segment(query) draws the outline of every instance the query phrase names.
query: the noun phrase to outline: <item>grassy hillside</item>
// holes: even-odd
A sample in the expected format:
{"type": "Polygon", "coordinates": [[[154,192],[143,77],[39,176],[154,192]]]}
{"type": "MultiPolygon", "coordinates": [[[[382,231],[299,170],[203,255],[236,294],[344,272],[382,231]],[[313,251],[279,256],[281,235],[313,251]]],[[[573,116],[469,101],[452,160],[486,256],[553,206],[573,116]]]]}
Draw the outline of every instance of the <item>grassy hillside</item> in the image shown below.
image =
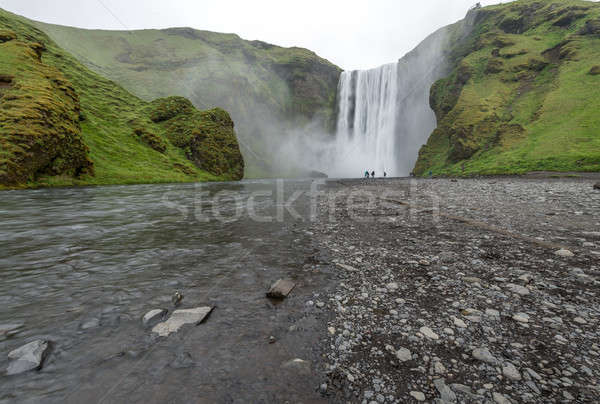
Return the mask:
{"type": "Polygon", "coordinates": [[[235,122],[245,158],[249,166],[249,174],[268,174],[271,153],[276,153],[286,131],[318,120],[325,129],[332,130],[335,123],[336,92],[341,69],[308,50],[299,48],[284,48],[257,41],[246,41],[234,34],[224,34],[185,28],[175,28],[163,30],[118,31],[86,30],[40,23],[35,23],[63,48],[67,50],[92,70],[119,83],[134,94],[146,100],[172,95],[187,96],[200,109],[221,107],[230,112],[235,122]]]}
{"type": "Polygon", "coordinates": [[[233,123],[225,111],[218,109],[201,113],[184,100],[175,98],[148,103],[131,94],[118,85],[89,70],[26,20],[0,9],[0,187],[59,185],[143,183],[240,179],[243,171],[243,163],[233,128],[233,123]],[[160,118],[161,112],[174,106],[177,112],[160,118]]]}
{"type": "Polygon", "coordinates": [[[436,114],[438,126],[420,152],[415,171],[416,175],[437,174],[465,175],[476,174],[515,174],[539,170],[562,171],[600,171],[600,75],[600,4],[576,0],[521,0],[511,3],[475,10],[475,28],[466,40],[456,44],[449,54],[454,69],[449,76],[435,83],[431,90],[430,103],[436,114]]]}

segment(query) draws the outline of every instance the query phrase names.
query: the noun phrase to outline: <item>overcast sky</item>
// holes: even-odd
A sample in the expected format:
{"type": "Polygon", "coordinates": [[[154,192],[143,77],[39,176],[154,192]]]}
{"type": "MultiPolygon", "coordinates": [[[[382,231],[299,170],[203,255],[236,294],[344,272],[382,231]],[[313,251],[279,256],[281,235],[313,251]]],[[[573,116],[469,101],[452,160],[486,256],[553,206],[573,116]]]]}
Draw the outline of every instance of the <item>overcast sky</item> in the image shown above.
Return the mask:
{"type": "MultiPolygon", "coordinates": [[[[35,20],[64,25],[100,29],[126,29],[161,28],[186,26],[211,31],[236,33],[246,39],[257,39],[283,46],[298,46],[310,49],[345,69],[360,69],[373,67],[396,60],[410,50],[434,30],[463,18],[469,8],[475,4],[475,0],[295,0],[50,0],[0,0],[0,7],[35,20]]],[[[501,0],[483,0],[482,5],[497,3],[501,0]]]]}

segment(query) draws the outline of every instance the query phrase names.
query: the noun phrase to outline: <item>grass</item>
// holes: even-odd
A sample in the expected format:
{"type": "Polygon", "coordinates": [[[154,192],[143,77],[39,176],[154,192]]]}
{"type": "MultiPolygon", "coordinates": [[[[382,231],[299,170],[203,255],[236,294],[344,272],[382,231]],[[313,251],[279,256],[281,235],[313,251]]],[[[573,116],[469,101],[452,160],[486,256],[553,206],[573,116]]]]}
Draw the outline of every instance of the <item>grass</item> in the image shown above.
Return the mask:
{"type": "Polygon", "coordinates": [[[438,118],[438,127],[420,153],[414,173],[426,176],[430,171],[435,175],[518,174],[530,171],[600,171],[600,100],[597,96],[600,77],[589,73],[600,61],[600,35],[581,34],[588,21],[600,21],[600,5],[585,1],[569,0],[562,2],[520,0],[512,3],[483,8],[483,17],[471,38],[472,48],[458,61],[452,76],[437,83],[432,90],[432,104],[438,118]],[[470,71],[470,78],[465,82],[458,82],[454,79],[461,68],[470,71]],[[564,26],[565,16],[575,11],[578,17],[564,26]],[[530,15],[519,23],[518,33],[513,32],[516,23],[523,15],[530,15]]]}
{"type": "Polygon", "coordinates": [[[145,100],[174,95],[187,97],[200,109],[223,108],[230,113],[235,123],[239,137],[254,153],[244,150],[249,166],[247,173],[262,172],[267,164],[261,164],[261,159],[270,162],[269,154],[277,149],[273,144],[285,130],[319,120],[328,130],[334,130],[337,86],[341,69],[308,50],[300,48],[284,48],[257,41],[247,41],[233,34],[225,34],[182,28],[161,30],[119,31],[87,30],[32,22],[90,69],[121,84],[129,91],[145,100]]]}
{"type": "Polygon", "coordinates": [[[3,123],[10,119],[22,125],[9,131],[4,123],[0,131],[0,157],[5,174],[4,187],[24,187],[179,182],[211,181],[240,179],[243,166],[230,118],[223,126],[211,120],[212,112],[202,113],[193,108],[177,118],[188,124],[206,128],[204,136],[220,138],[219,142],[211,144],[209,153],[220,153],[223,159],[233,156],[227,169],[206,162],[198,166],[191,161],[185,148],[178,147],[170,141],[169,127],[152,121],[151,116],[156,106],[133,95],[117,84],[90,70],[58,46],[44,33],[30,24],[28,20],[0,10],[0,39],[5,32],[15,36],[0,44],[0,77],[12,77],[10,83],[0,84],[0,119],[3,123]],[[153,138],[152,142],[139,136],[139,128],[153,138]],[[22,151],[24,139],[28,141],[28,150],[22,151]],[[68,157],[74,163],[59,165],[68,157]],[[51,120],[41,118],[39,114],[56,118],[51,120]],[[67,140],[57,141],[67,133],[67,140]],[[48,120],[52,125],[39,124],[48,120]],[[158,148],[149,143],[162,144],[158,148]],[[10,174],[5,173],[10,166],[10,174]]]}

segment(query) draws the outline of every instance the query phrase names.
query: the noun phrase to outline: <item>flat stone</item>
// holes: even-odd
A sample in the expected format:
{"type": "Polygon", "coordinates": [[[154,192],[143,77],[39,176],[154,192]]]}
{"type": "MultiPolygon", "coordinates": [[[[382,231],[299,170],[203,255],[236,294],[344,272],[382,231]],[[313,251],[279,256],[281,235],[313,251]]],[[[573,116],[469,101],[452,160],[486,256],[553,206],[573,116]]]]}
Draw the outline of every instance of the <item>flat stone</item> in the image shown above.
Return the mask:
{"type": "Polygon", "coordinates": [[[7,375],[13,375],[18,374],[32,370],[41,368],[49,347],[48,341],[36,340],[10,352],[7,357],[12,360],[7,369],[7,375]]]}
{"type": "Polygon", "coordinates": [[[24,327],[24,323],[20,322],[18,323],[4,324],[0,324],[0,341],[4,340],[16,334],[20,331],[20,329],[24,327]]]}
{"type": "Polygon", "coordinates": [[[516,368],[512,363],[506,363],[506,365],[502,368],[502,372],[504,376],[512,380],[516,381],[521,380],[522,376],[516,368]]]}
{"type": "Polygon", "coordinates": [[[345,270],[350,272],[354,272],[358,271],[357,269],[349,265],[338,263],[336,265],[345,270]]]}
{"type": "Polygon", "coordinates": [[[490,352],[487,348],[478,348],[473,350],[472,354],[474,358],[487,363],[493,364],[497,364],[497,360],[490,352]]]}
{"type": "Polygon", "coordinates": [[[185,325],[189,324],[198,325],[210,314],[214,307],[200,307],[198,308],[177,310],[173,312],[169,319],[156,325],[152,330],[152,332],[156,333],[160,336],[165,337],[176,332],[185,325]]]}
{"type": "Polygon", "coordinates": [[[286,298],[296,285],[293,281],[280,279],[274,284],[272,286],[267,294],[267,297],[272,298],[278,299],[282,299],[286,298]]]}
{"type": "Polygon", "coordinates": [[[515,284],[506,284],[507,288],[512,292],[518,294],[522,296],[529,295],[531,291],[527,288],[523,286],[515,284]]]}
{"type": "Polygon", "coordinates": [[[513,320],[523,323],[528,323],[529,321],[529,316],[525,313],[517,313],[512,316],[513,320]]]}
{"type": "Polygon", "coordinates": [[[441,396],[441,400],[446,403],[451,403],[456,402],[457,398],[455,394],[451,389],[450,387],[445,384],[445,380],[443,379],[436,379],[433,383],[441,396]]]}
{"type": "Polygon", "coordinates": [[[462,280],[467,283],[481,283],[481,279],[476,277],[463,277],[462,280]]]}
{"type": "Polygon", "coordinates": [[[386,285],[386,289],[388,289],[390,291],[394,291],[398,289],[399,287],[397,283],[395,282],[391,282],[386,285]]]}
{"type": "Polygon", "coordinates": [[[467,324],[462,320],[458,318],[455,318],[454,320],[454,324],[456,327],[463,328],[467,328],[467,324]]]}
{"type": "Polygon", "coordinates": [[[424,393],[417,391],[411,391],[410,394],[414,399],[421,402],[421,401],[425,401],[425,397],[424,393]]]}
{"type": "Polygon", "coordinates": [[[486,315],[489,316],[494,317],[498,317],[500,316],[500,312],[498,310],[492,309],[486,309],[485,312],[486,315]]]}
{"type": "Polygon", "coordinates": [[[510,400],[508,399],[503,395],[499,393],[495,392],[492,395],[493,398],[495,403],[500,404],[511,404],[510,400]]]}
{"type": "Polygon", "coordinates": [[[155,309],[148,312],[143,316],[142,320],[143,326],[147,326],[151,325],[156,322],[163,319],[164,317],[168,312],[168,310],[164,309],[155,309]]]}
{"type": "Polygon", "coordinates": [[[410,350],[407,349],[402,347],[396,351],[396,356],[401,362],[405,362],[410,360],[412,359],[412,355],[410,351],[410,350]]]}
{"type": "Polygon", "coordinates": [[[428,327],[421,327],[419,330],[422,334],[428,338],[435,340],[439,340],[439,336],[428,327]]]}
{"type": "Polygon", "coordinates": [[[569,250],[565,249],[561,249],[557,251],[556,250],[554,254],[557,256],[562,257],[572,257],[575,255],[569,250]]]}
{"type": "Polygon", "coordinates": [[[447,370],[445,366],[440,362],[435,362],[434,366],[434,370],[436,374],[440,374],[441,375],[445,374],[447,370]]]}

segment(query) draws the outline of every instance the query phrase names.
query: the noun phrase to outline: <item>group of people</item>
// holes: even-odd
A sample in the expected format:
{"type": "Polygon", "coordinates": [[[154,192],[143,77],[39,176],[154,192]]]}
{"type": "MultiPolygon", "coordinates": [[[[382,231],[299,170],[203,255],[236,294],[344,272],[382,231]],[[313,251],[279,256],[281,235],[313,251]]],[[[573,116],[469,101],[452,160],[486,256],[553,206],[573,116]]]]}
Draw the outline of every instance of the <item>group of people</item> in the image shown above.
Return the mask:
{"type": "MultiPolygon", "coordinates": [[[[366,171],[365,172],[365,178],[375,178],[375,171],[372,171],[370,174],[368,170],[366,171]]],[[[387,177],[387,172],[384,171],[383,176],[384,178],[387,177]]]]}

